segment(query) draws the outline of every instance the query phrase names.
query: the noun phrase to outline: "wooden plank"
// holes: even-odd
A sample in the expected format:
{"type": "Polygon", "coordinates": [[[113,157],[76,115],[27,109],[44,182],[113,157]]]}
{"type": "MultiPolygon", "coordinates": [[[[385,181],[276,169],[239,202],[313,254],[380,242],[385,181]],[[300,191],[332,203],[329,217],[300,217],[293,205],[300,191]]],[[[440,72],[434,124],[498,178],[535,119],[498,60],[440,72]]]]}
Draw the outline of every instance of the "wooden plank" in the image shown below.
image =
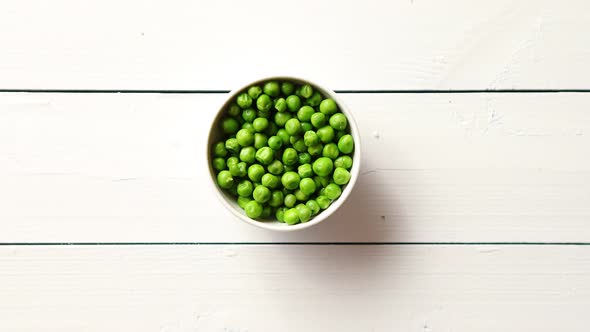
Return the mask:
{"type": "Polygon", "coordinates": [[[361,246],[174,246],[42,247],[0,247],[0,320],[7,331],[246,331],[391,331],[395,330],[414,331],[586,331],[588,326],[587,309],[590,305],[590,247],[582,246],[361,246]]]}
{"type": "Polygon", "coordinates": [[[356,116],[362,135],[364,169],[350,199],[334,217],[319,226],[293,234],[276,234],[256,229],[237,220],[208,191],[208,176],[204,154],[207,126],[225,95],[91,94],[0,94],[0,242],[133,242],[352,241],[388,242],[507,241],[587,242],[590,238],[590,159],[586,152],[590,143],[590,94],[342,94],[356,116]]]}
{"type": "Polygon", "coordinates": [[[302,0],[294,4],[264,0],[224,2],[178,0],[174,1],[124,1],[106,0],[90,4],[71,0],[50,1],[13,1],[4,5],[0,14],[0,46],[0,88],[75,89],[233,89],[242,79],[257,78],[269,74],[295,74],[325,82],[334,89],[439,89],[590,88],[590,44],[582,37],[590,28],[590,17],[585,0],[574,0],[566,2],[525,0],[519,1],[504,0],[477,2],[466,0],[438,1],[323,1],[302,0]]]}

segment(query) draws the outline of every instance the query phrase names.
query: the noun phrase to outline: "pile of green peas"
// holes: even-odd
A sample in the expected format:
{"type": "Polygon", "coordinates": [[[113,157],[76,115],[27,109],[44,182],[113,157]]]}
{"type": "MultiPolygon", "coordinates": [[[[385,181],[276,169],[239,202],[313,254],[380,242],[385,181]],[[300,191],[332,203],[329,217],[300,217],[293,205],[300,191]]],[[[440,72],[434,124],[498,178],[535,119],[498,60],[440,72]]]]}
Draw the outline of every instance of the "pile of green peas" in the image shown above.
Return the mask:
{"type": "Polygon", "coordinates": [[[354,141],[349,132],[348,120],[333,99],[325,97],[310,84],[301,84],[285,81],[267,81],[260,85],[251,86],[237,96],[227,108],[220,124],[225,139],[212,145],[212,166],[217,172],[217,185],[237,198],[237,202],[249,218],[262,221],[269,220],[274,216],[278,221],[293,225],[309,221],[322,210],[328,208],[332,202],[340,197],[343,188],[351,178],[350,170],[353,162],[354,141]]]}

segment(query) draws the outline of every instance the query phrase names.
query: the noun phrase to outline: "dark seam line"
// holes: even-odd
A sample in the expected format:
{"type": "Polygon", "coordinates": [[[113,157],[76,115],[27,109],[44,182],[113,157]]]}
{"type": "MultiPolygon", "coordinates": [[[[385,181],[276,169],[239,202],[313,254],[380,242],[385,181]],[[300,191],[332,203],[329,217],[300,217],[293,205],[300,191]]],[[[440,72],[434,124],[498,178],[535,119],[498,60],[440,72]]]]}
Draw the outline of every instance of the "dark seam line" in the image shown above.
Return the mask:
{"type": "Polygon", "coordinates": [[[109,93],[120,94],[222,94],[229,93],[229,90],[119,90],[85,89],[0,89],[0,93],[8,93],[6,92],[15,93],[65,93],[96,94],[109,93]]]}
{"type": "MultiPolygon", "coordinates": [[[[589,93],[590,89],[468,89],[446,90],[432,90],[430,89],[422,90],[350,90],[334,90],[338,93],[349,94],[466,94],[489,93],[589,93]]],[[[107,93],[130,94],[225,94],[230,92],[230,90],[136,90],[130,89],[126,90],[76,89],[0,89],[0,93],[68,93],[95,94],[107,93]]]]}
{"type": "Polygon", "coordinates": [[[589,246],[590,242],[11,242],[0,242],[0,246],[228,246],[232,245],[239,246],[267,246],[271,245],[292,246],[301,246],[305,245],[322,246],[401,246],[411,245],[418,246],[441,245],[458,246],[481,245],[512,246],[589,246]]]}

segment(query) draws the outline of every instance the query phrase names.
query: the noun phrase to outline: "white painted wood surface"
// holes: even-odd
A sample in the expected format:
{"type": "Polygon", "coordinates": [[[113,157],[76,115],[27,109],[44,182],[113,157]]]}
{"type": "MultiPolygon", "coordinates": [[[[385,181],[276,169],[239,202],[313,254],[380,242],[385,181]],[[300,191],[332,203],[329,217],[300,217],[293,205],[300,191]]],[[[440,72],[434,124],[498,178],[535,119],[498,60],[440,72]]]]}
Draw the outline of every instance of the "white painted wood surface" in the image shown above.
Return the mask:
{"type": "Polygon", "coordinates": [[[1,94],[0,101],[0,200],[4,204],[0,212],[0,242],[249,242],[266,241],[474,242],[491,241],[583,242],[590,240],[590,159],[587,154],[590,138],[590,94],[566,93],[562,94],[344,94],[343,98],[355,113],[362,135],[364,169],[350,200],[335,217],[312,229],[294,234],[276,234],[256,229],[237,220],[208,191],[208,174],[203,156],[208,124],[225,95],[221,94],[171,95],[145,94],[1,94]]]}
{"type": "Polygon", "coordinates": [[[584,0],[553,1],[523,0],[472,1],[468,0],[435,1],[419,0],[393,1],[321,1],[305,0],[284,4],[269,0],[235,1],[124,1],[108,0],[93,2],[57,0],[53,1],[5,1],[0,12],[0,88],[51,89],[232,89],[244,77],[258,78],[266,74],[294,74],[316,79],[335,89],[437,89],[588,88],[590,84],[590,44],[586,35],[590,28],[590,13],[584,0]]]}
{"type": "Polygon", "coordinates": [[[0,247],[0,320],[5,331],[146,331],[407,331],[587,331],[589,320],[586,313],[590,305],[590,247],[573,246],[253,246],[144,246],[66,247],[0,247]]]}
{"type": "Polygon", "coordinates": [[[363,139],[364,167],[355,192],[335,217],[316,227],[293,234],[273,234],[239,223],[207,192],[204,147],[207,127],[224,94],[10,93],[5,90],[230,90],[245,80],[271,74],[294,74],[319,81],[336,90],[522,89],[581,90],[590,88],[590,14],[588,1],[423,1],[301,1],[283,4],[271,1],[103,1],[91,3],[69,0],[4,2],[0,11],[0,135],[0,331],[333,331],[588,331],[590,297],[590,93],[438,93],[342,94],[356,115],[363,139]],[[152,242],[194,242],[198,245],[157,245],[152,242]],[[46,243],[100,243],[92,245],[40,245],[46,243]],[[283,242],[317,242],[325,245],[290,245],[283,242]],[[369,243],[362,245],[328,245],[344,241],[369,243]],[[136,245],[105,245],[101,242],[130,242],[136,245]]]}

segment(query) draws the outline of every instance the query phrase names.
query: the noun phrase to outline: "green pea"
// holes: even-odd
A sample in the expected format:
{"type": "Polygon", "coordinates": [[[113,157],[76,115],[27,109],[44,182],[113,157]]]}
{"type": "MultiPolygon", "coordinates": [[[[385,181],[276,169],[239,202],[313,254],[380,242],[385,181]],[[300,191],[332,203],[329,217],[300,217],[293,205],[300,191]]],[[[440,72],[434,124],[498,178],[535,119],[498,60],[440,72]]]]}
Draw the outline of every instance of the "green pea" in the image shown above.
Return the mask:
{"type": "Polygon", "coordinates": [[[263,111],[269,111],[273,105],[273,103],[269,95],[265,94],[261,94],[256,101],[256,105],[258,110],[263,111]]]}
{"type": "Polygon", "coordinates": [[[265,206],[263,206],[263,210],[261,214],[260,219],[268,219],[274,212],[273,208],[267,205],[265,206]]]}
{"type": "Polygon", "coordinates": [[[291,119],[292,117],[292,115],[290,113],[282,112],[283,113],[279,112],[274,115],[274,121],[278,127],[283,127],[286,125],[287,121],[291,119]]]}
{"type": "Polygon", "coordinates": [[[227,159],[226,163],[228,167],[234,164],[237,164],[240,160],[236,157],[231,157],[227,159]]]}
{"type": "Polygon", "coordinates": [[[316,201],[322,210],[323,210],[327,209],[330,205],[331,204],[331,200],[328,198],[322,195],[321,195],[316,198],[316,201]]]}
{"type": "Polygon", "coordinates": [[[297,188],[299,186],[300,178],[298,174],[294,172],[290,171],[285,173],[284,173],[281,178],[281,182],[285,188],[289,190],[293,190],[297,188]]]}
{"type": "Polygon", "coordinates": [[[313,130],[313,125],[312,127],[311,123],[307,122],[301,122],[301,126],[302,132],[305,132],[313,130]]]}
{"type": "Polygon", "coordinates": [[[304,135],[304,144],[308,147],[316,145],[321,142],[316,132],[312,131],[306,131],[304,135]]]}
{"type": "Polygon", "coordinates": [[[236,100],[237,104],[243,109],[245,109],[251,106],[252,104],[252,100],[253,100],[246,92],[239,94],[236,100]]]}
{"type": "Polygon", "coordinates": [[[296,189],[294,193],[295,196],[298,201],[307,201],[309,197],[309,196],[299,189],[296,189]]]}
{"type": "Polygon", "coordinates": [[[270,117],[271,113],[270,109],[268,110],[259,110],[257,113],[258,117],[266,118],[268,119],[270,117]]]}
{"type": "Polygon", "coordinates": [[[241,127],[241,129],[247,129],[253,131],[254,131],[253,126],[253,124],[249,122],[244,122],[241,127]]]}
{"type": "Polygon", "coordinates": [[[232,187],[234,180],[230,172],[226,170],[223,170],[218,173],[217,177],[217,181],[220,187],[224,189],[228,189],[232,187]]]}
{"type": "Polygon", "coordinates": [[[300,92],[301,96],[305,98],[309,98],[312,96],[314,91],[312,86],[308,84],[306,84],[302,86],[300,92]]]}
{"type": "Polygon", "coordinates": [[[306,151],[307,149],[307,147],[304,142],[303,138],[299,137],[298,138],[292,145],[295,150],[302,153],[306,151]]]}
{"type": "Polygon", "coordinates": [[[291,194],[287,194],[284,199],[284,202],[283,202],[285,206],[290,208],[294,206],[296,204],[297,200],[295,196],[296,195],[291,194]]]}
{"type": "Polygon", "coordinates": [[[284,219],[287,224],[292,225],[299,223],[299,213],[297,209],[293,208],[291,208],[284,212],[284,219]]]}
{"type": "Polygon", "coordinates": [[[273,136],[268,139],[268,146],[272,149],[276,151],[280,149],[282,147],[282,143],[283,145],[282,139],[277,136],[273,136]]]}
{"type": "Polygon", "coordinates": [[[352,166],[352,162],[353,164],[352,158],[349,156],[345,155],[337,158],[334,162],[334,167],[341,167],[347,170],[349,170],[352,166]]]}
{"type": "Polygon", "coordinates": [[[316,185],[316,190],[317,192],[319,188],[323,188],[322,183],[319,176],[314,176],[313,178],[314,182],[316,185]]]}
{"type": "Polygon", "coordinates": [[[237,104],[233,103],[228,107],[228,115],[233,116],[231,117],[236,117],[240,116],[241,112],[241,110],[239,106],[237,104]]]}
{"type": "Polygon", "coordinates": [[[269,123],[267,119],[265,118],[259,118],[261,117],[257,118],[253,121],[253,127],[256,132],[262,132],[268,127],[269,123]]]}
{"type": "Polygon", "coordinates": [[[271,197],[269,201],[269,205],[273,207],[279,207],[279,206],[283,205],[284,200],[284,196],[282,192],[277,190],[272,192],[271,197]]]}
{"type": "Polygon", "coordinates": [[[237,185],[235,181],[234,180],[234,184],[231,188],[227,189],[227,191],[232,197],[236,198],[238,197],[237,190],[237,185]]]}
{"type": "Polygon", "coordinates": [[[244,197],[250,197],[250,194],[251,196],[254,189],[254,188],[253,184],[249,181],[244,179],[239,182],[237,188],[237,192],[239,196],[244,197]]]}
{"type": "Polygon", "coordinates": [[[260,203],[264,203],[270,200],[271,195],[271,191],[266,187],[263,185],[258,185],[260,186],[256,186],[253,192],[253,196],[254,200],[260,203]]]}
{"type": "Polygon", "coordinates": [[[306,104],[314,107],[320,105],[320,104],[322,100],[322,95],[317,91],[315,91],[311,97],[307,98],[306,103],[308,103],[306,104]]]}
{"type": "Polygon", "coordinates": [[[298,163],[301,165],[305,164],[309,164],[311,161],[311,156],[310,154],[306,152],[303,152],[298,154],[298,163]]]}
{"type": "Polygon", "coordinates": [[[248,169],[247,174],[250,179],[254,182],[260,182],[260,181],[262,177],[265,173],[264,167],[262,165],[258,164],[252,164],[248,169]]]}
{"type": "Polygon", "coordinates": [[[247,122],[252,122],[257,116],[256,110],[249,108],[242,111],[242,118],[247,122]]]}
{"type": "Polygon", "coordinates": [[[217,157],[213,159],[213,168],[219,171],[226,169],[226,160],[221,157],[217,157]]]}
{"type": "Polygon", "coordinates": [[[256,149],[260,149],[268,145],[267,144],[268,139],[266,135],[261,133],[255,133],[254,136],[254,146],[256,149]]]}
{"type": "Polygon", "coordinates": [[[243,209],[245,209],[245,206],[252,200],[248,197],[240,196],[237,198],[237,202],[239,206],[243,209]]]}
{"type": "Polygon", "coordinates": [[[268,173],[265,173],[261,179],[261,184],[266,187],[273,189],[277,187],[279,185],[280,181],[278,177],[272,174],[268,173]]]}
{"type": "Polygon", "coordinates": [[[308,178],[304,178],[300,181],[299,186],[300,189],[304,194],[309,196],[309,195],[313,194],[316,190],[315,182],[311,178],[307,177],[308,178]]]}
{"type": "Polygon", "coordinates": [[[292,95],[295,90],[295,87],[293,83],[289,82],[282,82],[281,87],[282,94],[287,96],[292,95]]]}
{"type": "Polygon", "coordinates": [[[229,170],[232,176],[237,177],[242,177],[246,175],[247,173],[247,164],[244,162],[239,162],[239,163],[232,165],[229,168],[229,170]]]}
{"type": "Polygon", "coordinates": [[[267,128],[264,133],[269,136],[275,136],[279,128],[275,122],[269,122],[269,124],[267,128]]]}
{"type": "Polygon", "coordinates": [[[297,113],[297,118],[302,122],[308,122],[310,121],[312,116],[315,112],[315,110],[310,106],[302,106],[297,113]]]}
{"type": "Polygon", "coordinates": [[[235,197],[239,196],[237,194],[237,186],[236,179],[234,179],[234,184],[231,186],[232,187],[226,190],[233,196],[235,197]]]}
{"type": "Polygon", "coordinates": [[[334,129],[330,126],[325,126],[317,130],[317,134],[322,142],[323,143],[328,143],[333,141],[334,139],[335,134],[334,129]]]}
{"type": "Polygon", "coordinates": [[[329,183],[325,188],[325,193],[324,191],[325,196],[332,200],[339,198],[342,192],[340,186],[334,183],[329,183]]]}
{"type": "Polygon", "coordinates": [[[264,93],[272,97],[278,97],[281,91],[279,83],[275,81],[270,81],[266,83],[265,83],[263,87],[263,89],[264,93]]]}
{"type": "Polygon", "coordinates": [[[293,165],[298,161],[298,157],[297,152],[295,149],[291,148],[286,148],[283,153],[282,158],[282,162],[286,165],[293,165]]]}
{"type": "Polygon", "coordinates": [[[315,145],[308,147],[308,152],[312,157],[317,156],[318,156],[322,153],[323,147],[323,145],[322,144],[318,144],[316,145],[315,145]]]}
{"type": "Polygon", "coordinates": [[[301,101],[299,97],[296,95],[289,95],[286,99],[287,104],[287,108],[292,112],[296,112],[300,109],[301,105],[301,101]]]}
{"type": "Polygon", "coordinates": [[[342,136],[338,142],[338,148],[342,153],[346,154],[350,154],[353,150],[354,146],[354,142],[352,136],[349,134],[342,136]]]}
{"type": "Polygon", "coordinates": [[[246,214],[249,218],[255,219],[260,217],[263,211],[263,207],[260,203],[255,200],[252,200],[246,204],[244,209],[246,214]]]}
{"type": "Polygon", "coordinates": [[[285,99],[283,98],[277,98],[279,99],[275,100],[274,105],[275,109],[279,112],[283,112],[287,110],[287,104],[285,99]]]}
{"type": "Polygon", "coordinates": [[[302,179],[305,178],[309,178],[313,176],[313,173],[312,166],[308,163],[304,164],[303,164],[298,167],[298,174],[302,179]]]}
{"type": "Polygon", "coordinates": [[[290,136],[289,141],[290,144],[292,145],[299,140],[302,139],[301,137],[297,135],[292,135],[294,136],[290,136]]]}
{"type": "Polygon", "coordinates": [[[234,153],[238,153],[239,149],[240,151],[240,146],[237,139],[235,138],[230,138],[226,140],[225,144],[226,150],[231,152],[234,153]]]}
{"type": "Polygon", "coordinates": [[[331,174],[333,170],[333,164],[332,160],[326,157],[319,157],[312,165],[313,172],[320,176],[327,176],[331,174]]]}
{"type": "Polygon", "coordinates": [[[310,220],[312,215],[312,211],[309,207],[304,204],[298,204],[296,208],[298,212],[298,215],[299,219],[302,223],[306,222],[310,220]]]}
{"type": "Polygon", "coordinates": [[[240,150],[239,159],[244,162],[248,164],[252,164],[254,162],[255,158],[256,149],[251,146],[247,146],[249,147],[245,147],[240,150]]]}
{"type": "Polygon", "coordinates": [[[274,160],[272,163],[267,166],[267,171],[274,175],[278,175],[283,173],[283,164],[278,160],[274,160]]]}
{"type": "Polygon", "coordinates": [[[236,182],[234,180],[234,185],[230,188],[226,190],[230,193],[230,194],[232,197],[237,198],[238,196],[238,186],[236,182]]]}
{"type": "Polygon", "coordinates": [[[351,174],[345,169],[341,167],[337,167],[334,172],[333,175],[333,179],[335,184],[340,185],[344,185],[348,183],[351,177],[351,174]]]}
{"type": "Polygon", "coordinates": [[[294,165],[284,165],[284,172],[292,172],[297,170],[296,166],[294,165]]]}
{"type": "Polygon", "coordinates": [[[239,124],[237,120],[233,118],[225,118],[222,122],[222,128],[225,134],[235,134],[238,130],[239,128],[239,124]]]}
{"type": "Polygon", "coordinates": [[[337,112],[338,108],[336,103],[333,99],[329,98],[328,99],[324,99],[320,104],[319,108],[321,113],[322,113],[328,116],[333,114],[337,112]]]}
{"type": "Polygon", "coordinates": [[[248,90],[248,95],[253,99],[255,99],[259,97],[262,92],[262,89],[258,86],[251,86],[248,90]]]}
{"type": "Polygon", "coordinates": [[[274,153],[272,149],[270,147],[266,146],[258,150],[255,155],[256,160],[260,162],[263,165],[268,165],[272,162],[274,157],[274,153]]]}
{"type": "Polygon", "coordinates": [[[347,126],[347,119],[345,115],[341,113],[336,113],[330,117],[329,122],[330,126],[334,128],[336,130],[344,130],[347,126]]]}
{"type": "Polygon", "coordinates": [[[254,142],[254,133],[252,130],[248,129],[241,129],[236,133],[236,138],[239,144],[240,145],[245,147],[246,146],[251,146],[254,142]]]}
{"type": "Polygon", "coordinates": [[[311,115],[311,123],[314,127],[319,128],[323,127],[326,123],[326,116],[322,113],[316,112],[311,115]]]}
{"type": "Polygon", "coordinates": [[[301,128],[301,126],[299,120],[295,118],[290,118],[285,124],[285,129],[289,135],[295,135],[300,132],[301,128]]]}
{"type": "Polygon", "coordinates": [[[312,215],[313,216],[315,216],[320,210],[321,209],[318,203],[314,200],[309,200],[306,202],[306,206],[311,209],[312,215]]]}
{"type": "Polygon", "coordinates": [[[286,131],[285,129],[279,129],[277,132],[276,136],[277,136],[282,139],[283,145],[287,145],[289,142],[290,136],[286,131]]]}
{"type": "Polygon", "coordinates": [[[295,92],[295,96],[296,95],[300,97],[301,97],[301,87],[298,87],[295,92]]]}
{"type": "Polygon", "coordinates": [[[219,142],[214,145],[213,152],[214,156],[219,157],[225,157],[227,154],[227,150],[226,150],[224,142],[219,142]]]}
{"type": "Polygon", "coordinates": [[[324,146],[322,153],[323,156],[329,158],[333,160],[337,158],[339,154],[339,150],[337,145],[334,143],[329,143],[324,146]]]}
{"type": "Polygon", "coordinates": [[[336,131],[336,140],[340,140],[340,138],[344,136],[345,134],[346,136],[346,131],[342,130],[338,130],[340,131],[336,131]]]}
{"type": "MultiPolygon", "coordinates": [[[[320,184],[319,188],[320,187],[323,188],[330,184],[331,177],[327,176],[317,176],[316,178],[319,180],[320,184]]],[[[314,179],[315,181],[315,178],[314,179]]]]}
{"type": "Polygon", "coordinates": [[[284,223],[284,214],[287,209],[285,207],[281,207],[277,209],[275,213],[275,216],[278,221],[284,223]]]}
{"type": "Polygon", "coordinates": [[[229,190],[230,194],[234,197],[238,197],[238,184],[235,182],[240,179],[234,179],[234,184],[229,190]]]}

